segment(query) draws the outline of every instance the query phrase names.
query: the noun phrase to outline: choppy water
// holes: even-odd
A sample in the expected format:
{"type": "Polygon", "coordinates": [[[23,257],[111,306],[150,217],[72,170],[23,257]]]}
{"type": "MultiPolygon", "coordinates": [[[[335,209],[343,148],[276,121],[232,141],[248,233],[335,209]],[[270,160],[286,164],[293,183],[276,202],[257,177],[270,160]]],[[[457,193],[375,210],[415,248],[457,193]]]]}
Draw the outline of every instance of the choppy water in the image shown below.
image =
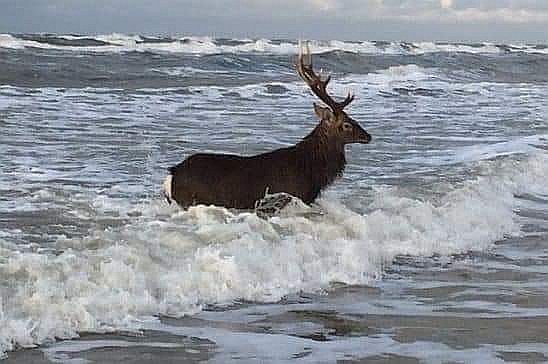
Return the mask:
{"type": "Polygon", "coordinates": [[[316,67],[333,72],[332,93],[342,95],[350,88],[357,96],[348,111],[373,137],[372,144],[348,146],[346,174],[325,192],[312,213],[295,209],[265,221],[250,213],[200,206],[184,211],[163,201],[158,190],[166,169],[197,150],[251,154],[295,143],[315,126],[311,95],[292,69],[297,43],[287,40],[242,40],[199,38],[154,38],[141,36],[5,35],[0,35],[0,353],[9,362],[146,362],[154,360],[197,362],[414,362],[540,362],[548,360],[548,102],[548,47],[543,45],[461,44],[363,42],[312,42],[316,67]]]}

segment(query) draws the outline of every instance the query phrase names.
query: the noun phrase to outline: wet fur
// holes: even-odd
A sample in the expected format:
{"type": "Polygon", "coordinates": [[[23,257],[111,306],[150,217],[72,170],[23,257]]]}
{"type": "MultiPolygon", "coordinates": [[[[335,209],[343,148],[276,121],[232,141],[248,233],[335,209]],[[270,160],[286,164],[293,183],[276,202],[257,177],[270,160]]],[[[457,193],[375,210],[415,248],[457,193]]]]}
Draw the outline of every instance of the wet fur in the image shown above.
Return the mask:
{"type": "Polygon", "coordinates": [[[254,209],[256,201],[263,197],[268,187],[268,193],[287,192],[310,204],[316,199],[322,190],[342,174],[346,164],[343,140],[328,138],[329,126],[322,120],[313,131],[296,145],[253,156],[244,156],[221,154],[194,154],[169,170],[172,176],[171,190],[166,193],[183,207],[198,204],[210,204],[241,209],[254,209]]]}

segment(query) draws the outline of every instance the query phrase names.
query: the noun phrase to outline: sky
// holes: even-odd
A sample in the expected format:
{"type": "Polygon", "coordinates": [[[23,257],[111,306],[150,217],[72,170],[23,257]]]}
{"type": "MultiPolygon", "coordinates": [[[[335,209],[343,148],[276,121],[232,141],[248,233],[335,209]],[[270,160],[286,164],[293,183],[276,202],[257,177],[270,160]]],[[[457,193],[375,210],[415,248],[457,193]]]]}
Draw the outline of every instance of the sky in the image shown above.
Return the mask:
{"type": "Polygon", "coordinates": [[[208,35],[217,37],[338,39],[343,40],[460,41],[519,41],[548,43],[548,0],[0,0],[0,33],[28,33],[41,32],[91,34],[123,33],[183,35],[208,35]]]}

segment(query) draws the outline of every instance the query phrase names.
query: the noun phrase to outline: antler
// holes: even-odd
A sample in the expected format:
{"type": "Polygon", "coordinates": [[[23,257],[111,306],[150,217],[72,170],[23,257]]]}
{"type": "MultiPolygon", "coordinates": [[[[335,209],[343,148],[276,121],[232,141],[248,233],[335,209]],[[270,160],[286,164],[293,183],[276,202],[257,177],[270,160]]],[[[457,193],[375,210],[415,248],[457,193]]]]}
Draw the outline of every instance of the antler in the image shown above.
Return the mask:
{"type": "Polygon", "coordinates": [[[349,104],[354,100],[354,95],[349,92],[346,98],[341,102],[336,102],[327,92],[326,87],[332,77],[328,75],[326,79],[322,80],[320,76],[313,71],[312,59],[308,43],[304,46],[307,53],[303,54],[303,47],[301,43],[299,43],[299,53],[297,62],[295,66],[298,74],[311,89],[314,94],[320,98],[325,104],[329,106],[334,113],[340,112],[349,104]]]}

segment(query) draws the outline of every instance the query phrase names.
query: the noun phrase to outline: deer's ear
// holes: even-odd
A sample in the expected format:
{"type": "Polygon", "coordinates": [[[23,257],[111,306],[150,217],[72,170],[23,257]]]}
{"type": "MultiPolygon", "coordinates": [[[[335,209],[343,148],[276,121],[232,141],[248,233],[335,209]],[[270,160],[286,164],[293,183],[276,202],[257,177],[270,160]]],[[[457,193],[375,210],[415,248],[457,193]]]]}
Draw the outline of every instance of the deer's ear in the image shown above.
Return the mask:
{"type": "Polygon", "coordinates": [[[325,121],[330,122],[334,120],[334,115],[332,111],[329,108],[320,106],[318,104],[314,103],[314,110],[319,119],[325,121]]]}

